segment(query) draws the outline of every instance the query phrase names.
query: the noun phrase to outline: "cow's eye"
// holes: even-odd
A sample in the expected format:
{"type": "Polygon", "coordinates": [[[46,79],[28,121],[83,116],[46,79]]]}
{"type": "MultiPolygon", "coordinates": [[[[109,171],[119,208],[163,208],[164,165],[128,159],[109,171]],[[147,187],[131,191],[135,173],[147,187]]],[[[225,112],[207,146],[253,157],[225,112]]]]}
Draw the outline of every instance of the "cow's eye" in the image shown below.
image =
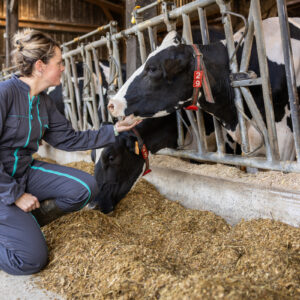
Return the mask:
{"type": "Polygon", "coordinates": [[[108,159],[110,162],[114,161],[114,158],[116,158],[112,155],[111,154],[108,158],[108,159]]]}
{"type": "Polygon", "coordinates": [[[157,68],[154,66],[149,66],[148,69],[149,72],[153,73],[157,71],[157,68]]]}

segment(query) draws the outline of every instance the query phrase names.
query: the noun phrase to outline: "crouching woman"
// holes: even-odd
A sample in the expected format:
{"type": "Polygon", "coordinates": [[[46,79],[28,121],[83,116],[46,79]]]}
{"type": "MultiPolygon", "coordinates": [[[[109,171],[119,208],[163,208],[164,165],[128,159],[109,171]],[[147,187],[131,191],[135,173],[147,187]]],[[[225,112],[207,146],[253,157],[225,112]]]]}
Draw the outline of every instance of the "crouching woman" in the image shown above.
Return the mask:
{"type": "Polygon", "coordinates": [[[31,157],[38,150],[40,139],[44,140],[55,148],[68,151],[74,151],[100,148],[115,142],[115,136],[118,132],[129,130],[139,122],[118,122],[115,126],[111,125],[102,126],[100,130],[74,131],[71,125],[64,116],[60,114],[52,100],[43,91],[51,86],[56,86],[60,84],[61,75],[64,70],[61,51],[58,43],[49,36],[41,32],[33,30],[26,30],[15,34],[14,39],[15,49],[13,53],[14,62],[19,68],[21,76],[14,76],[9,80],[0,83],[0,269],[10,274],[21,275],[36,273],[46,265],[48,257],[47,246],[39,225],[43,225],[68,212],[79,210],[95,197],[98,192],[97,184],[93,176],[79,170],[35,160],[31,157]]]}

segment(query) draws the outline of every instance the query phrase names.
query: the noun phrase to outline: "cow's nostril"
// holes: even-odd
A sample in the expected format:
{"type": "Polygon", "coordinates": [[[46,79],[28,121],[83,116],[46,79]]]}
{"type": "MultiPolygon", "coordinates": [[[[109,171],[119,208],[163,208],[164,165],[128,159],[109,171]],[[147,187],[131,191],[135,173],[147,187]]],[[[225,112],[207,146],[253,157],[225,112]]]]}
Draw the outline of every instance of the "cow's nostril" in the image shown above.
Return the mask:
{"type": "Polygon", "coordinates": [[[110,103],[108,104],[108,108],[110,111],[114,111],[114,104],[110,103]]]}

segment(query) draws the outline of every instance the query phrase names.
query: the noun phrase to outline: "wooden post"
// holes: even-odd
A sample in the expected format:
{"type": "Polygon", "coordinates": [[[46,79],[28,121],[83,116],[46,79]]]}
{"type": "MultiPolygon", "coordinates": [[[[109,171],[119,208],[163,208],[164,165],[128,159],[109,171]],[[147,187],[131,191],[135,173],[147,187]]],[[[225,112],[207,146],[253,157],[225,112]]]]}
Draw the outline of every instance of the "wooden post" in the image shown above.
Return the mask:
{"type": "Polygon", "coordinates": [[[6,45],[6,55],[5,66],[7,67],[11,66],[11,54],[12,46],[11,39],[18,29],[18,0],[6,0],[6,29],[5,33],[6,45]]]}

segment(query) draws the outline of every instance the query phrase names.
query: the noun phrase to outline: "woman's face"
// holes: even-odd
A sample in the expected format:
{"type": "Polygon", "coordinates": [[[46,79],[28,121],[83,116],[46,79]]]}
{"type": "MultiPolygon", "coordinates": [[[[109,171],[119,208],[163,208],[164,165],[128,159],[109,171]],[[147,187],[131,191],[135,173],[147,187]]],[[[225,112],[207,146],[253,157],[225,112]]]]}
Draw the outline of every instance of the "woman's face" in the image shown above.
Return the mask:
{"type": "Polygon", "coordinates": [[[61,75],[65,68],[63,64],[61,50],[57,47],[55,47],[55,55],[51,58],[47,64],[43,64],[43,78],[46,82],[48,87],[52,86],[56,86],[60,84],[60,81],[61,75]]]}

